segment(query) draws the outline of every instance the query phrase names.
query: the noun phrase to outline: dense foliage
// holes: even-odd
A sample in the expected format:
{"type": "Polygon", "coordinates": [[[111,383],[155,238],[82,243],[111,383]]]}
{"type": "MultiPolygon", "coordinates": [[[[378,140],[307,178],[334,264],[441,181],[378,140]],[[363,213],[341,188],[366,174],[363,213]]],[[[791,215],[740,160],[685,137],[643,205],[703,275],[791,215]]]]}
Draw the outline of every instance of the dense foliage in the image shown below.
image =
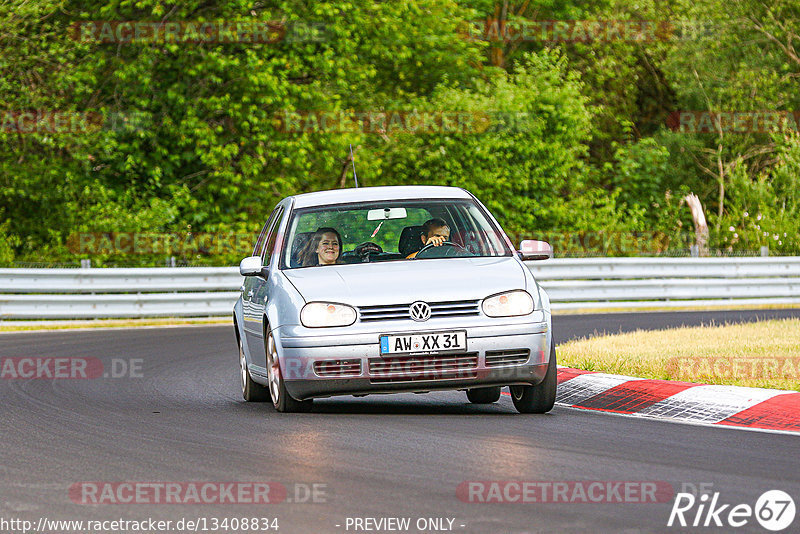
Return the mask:
{"type": "Polygon", "coordinates": [[[479,195],[514,238],[547,237],[560,253],[585,248],[608,254],[655,253],[684,248],[693,240],[692,218],[682,197],[691,192],[700,196],[709,225],[711,249],[737,253],[768,245],[773,253],[800,253],[798,186],[800,151],[796,110],[800,109],[800,53],[792,44],[799,40],[800,10],[795,2],[654,0],[577,2],[477,0],[341,1],[198,1],[171,3],[154,0],[8,1],[0,4],[0,264],[27,261],[57,262],[89,257],[100,263],[152,264],[174,254],[188,262],[233,263],[242,255],[277,200],[290,194],[352,185],[347,172],[349,145],[353,144],[361,185],[446,184],[464,187],[479,195]],[[275,36],[265,39],[154,39],[134,43],[100,30],[106,21],[190,22],[220,24],[270,22],[275,36]],[[136,255],[112,243],[131,242],[136,235],[195,241],[184,247],[142,246],[136,255]],[[566,31],[536,31],[535,21],[595,21],[595,33],[578,32],[577,23],[565,22],[566,31]],[[632,27],[656,27],[647,38],[596,29],[627,22],[632,27]],[[55,113],[80,118],[73,127],[53,127],[55,113]],[[707,120],[729,112],[745,112],[741,123],[707,120]],[[384,111],[389,121],[362,119],[384,111]],[[196,243],[200,236],[211,236],[214,246],[196,243]],[[757,118],[780,117],[765,127],[757,118]]]}

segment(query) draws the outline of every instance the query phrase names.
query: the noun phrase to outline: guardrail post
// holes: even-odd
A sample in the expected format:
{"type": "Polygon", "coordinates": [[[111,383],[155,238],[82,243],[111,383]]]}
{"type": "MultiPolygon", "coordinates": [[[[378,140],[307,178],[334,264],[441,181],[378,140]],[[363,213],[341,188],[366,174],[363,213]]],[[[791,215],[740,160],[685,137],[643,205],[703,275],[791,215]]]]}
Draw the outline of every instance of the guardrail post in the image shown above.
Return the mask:
{"type": "Polygon", "coordinates": [[[766,257],[769,256],[769,247],[765,245],[760,247],[760,254],[762,257],[766,257]]]}
{"type": "Polygon", "coordinates": [[[691,257],[699,257],[699,246],[697,245],[691,245],[690,248],[690,253],[691,257]]]}
{"type": "Polygon", "coordinates": [[[176,267],[176,258],[173,256],[166,258],[166,266],[169,267],[176,267]]]}
{"type": "Polygon", "coordinates": [[[81,268],[87,268],[85,269],[91,268],[91,259],[81,259],[81,268]]]}

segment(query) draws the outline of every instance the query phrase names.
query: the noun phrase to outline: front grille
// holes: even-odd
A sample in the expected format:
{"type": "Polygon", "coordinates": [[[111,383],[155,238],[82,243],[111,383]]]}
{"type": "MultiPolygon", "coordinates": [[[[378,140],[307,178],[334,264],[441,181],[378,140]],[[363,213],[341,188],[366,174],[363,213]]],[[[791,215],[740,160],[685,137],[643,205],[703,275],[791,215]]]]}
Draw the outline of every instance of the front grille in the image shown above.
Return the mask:
{"type": "Polygon", "coordinates": [[[371,376],[370,381],[374,383],[387,382],[397,382],[421,380],[433,380],[471,378],[477,377],[478,357],[477,353],[463,353],[438,356],[418,356],[379,358],[369,358],[368,363],[371,376]]]}
{"type": "Polygon", "coordinates": [[[525,363],[528,361],[530,354],[530,349],[510,349],[508,350],[486,351],[485,356],[485,363],[486,367],[509,365],[517,365],[525,363]]]}
{"type": "MultiPolygon", "coordinates": [[[[398,304],[394,305],[387,305],[365,306],[359,308],[360,321],[365,322],[406,319],[410,319],[409,310],[411,304],[398,304]]],[[[446,317],[469,316],[474,316],[479,315],[479,301],[475,300],[469,300],[465,301],[448,301],[444,302],[428,303],[431,308],[431,318],[446,317]]]]}
{"type": "Polygon", "coordinates": [[[321,377],[334,377],[357,376],[361,374],[361,363],[360,359],[351,359],[347,360],[332,360],[318,361],[314,362],[314,370],[315,374],[321,377]]]}

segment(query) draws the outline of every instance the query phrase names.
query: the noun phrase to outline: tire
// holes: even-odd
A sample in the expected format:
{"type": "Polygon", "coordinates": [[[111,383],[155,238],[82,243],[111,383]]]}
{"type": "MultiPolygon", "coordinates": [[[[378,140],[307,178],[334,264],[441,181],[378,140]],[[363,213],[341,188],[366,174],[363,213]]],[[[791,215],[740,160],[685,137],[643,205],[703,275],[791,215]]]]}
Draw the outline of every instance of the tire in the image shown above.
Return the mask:
{"type": "Polygon", "coordinates": [[[498,386],[491,387],[475,388],[467,390],[466,394],[469,401],[474,404],[490,404],[498,401],[501,395],[501,387],[498,386]]]}
{"type": "Polygon", "coordinates": [[[242,395],[245,401],[252,402],[263,402],[271,400],[269,389],[253,381],[248,369],[241,339],[237,334],[237,339],[239,350],[240,382],[241,383],[242,395]]]}
{"type": "Polygon", "coordinates": [[[543,381],[539,384],[535,386],[509,386],[513,404],[519,413],[534,413],[541,414],[549,412],[553,407],[556,399],[557,379],[557,367],[555,349],[555,342],[551,338],[551,343],[550,358],[546,375],[543,381]]]}
{"type": "Polygon", "coordinates": [[[287,413],[309,412],[313,405],[313,400],[298,401],[289,395],[285,387],[285,384],[282,378],[276,344],[271,329],[268,328],[265,342],[267,370],[269,379],[269,386],[268,390],[274,406],[277,411],[287,413]]]}

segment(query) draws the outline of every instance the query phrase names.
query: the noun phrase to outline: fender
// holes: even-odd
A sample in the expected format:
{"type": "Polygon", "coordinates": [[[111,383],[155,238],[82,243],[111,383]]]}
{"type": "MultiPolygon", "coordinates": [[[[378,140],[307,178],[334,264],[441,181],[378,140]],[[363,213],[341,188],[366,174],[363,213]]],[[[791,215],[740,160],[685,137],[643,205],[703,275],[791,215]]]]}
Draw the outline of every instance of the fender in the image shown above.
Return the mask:
{"type": "Polygon", "coordinates": [[[279,269],[276,268],[270,271],[269,278],[269,294],[281,293],[289,298],[280,299],[278,303],[273,299],[268,299],[264,308],[265,315],[262,319],[262,330],[267,323],[275,330],[285,325],[299,325],[300,312],[306,301],[293,284],[283,274],[279,269]]]}
{"type": "Polygon", "coordinates": [[[233,310],[233,317],[234,327],[237,338],[241,340],[245,351],[246,359],[249,355],[249,351],[244,333],[241,326],[243,322],[242,297],[240,296],[234,305],[233,310]]]}
{"type": "Polygon", "coordinates": [[[551,304],[548,293],[540,285],[526,265],[520,261],[524,268],[526,284],[526,289],[539,301],[535,305],[535,309],[541,309],[544,313],[548,328],[547,337],[546,362],[549,362],[550,348],[553,343],[551,304]]]}
{"type": "MultiPolygon", "coordinates": [[[[254,381],[261,383],[260,373],[257,370],[257,366],[255,373],[249,346],[248,347],[247,338],[242,330],[243,318],[242,300],[240,295],[235,304],[233,310],[233,316],[235,332],[237,337],[241,341],[248,368],[254,381]]],[[[266,381],[262,384],[262,385],[266,385],[266,381]]]]}

